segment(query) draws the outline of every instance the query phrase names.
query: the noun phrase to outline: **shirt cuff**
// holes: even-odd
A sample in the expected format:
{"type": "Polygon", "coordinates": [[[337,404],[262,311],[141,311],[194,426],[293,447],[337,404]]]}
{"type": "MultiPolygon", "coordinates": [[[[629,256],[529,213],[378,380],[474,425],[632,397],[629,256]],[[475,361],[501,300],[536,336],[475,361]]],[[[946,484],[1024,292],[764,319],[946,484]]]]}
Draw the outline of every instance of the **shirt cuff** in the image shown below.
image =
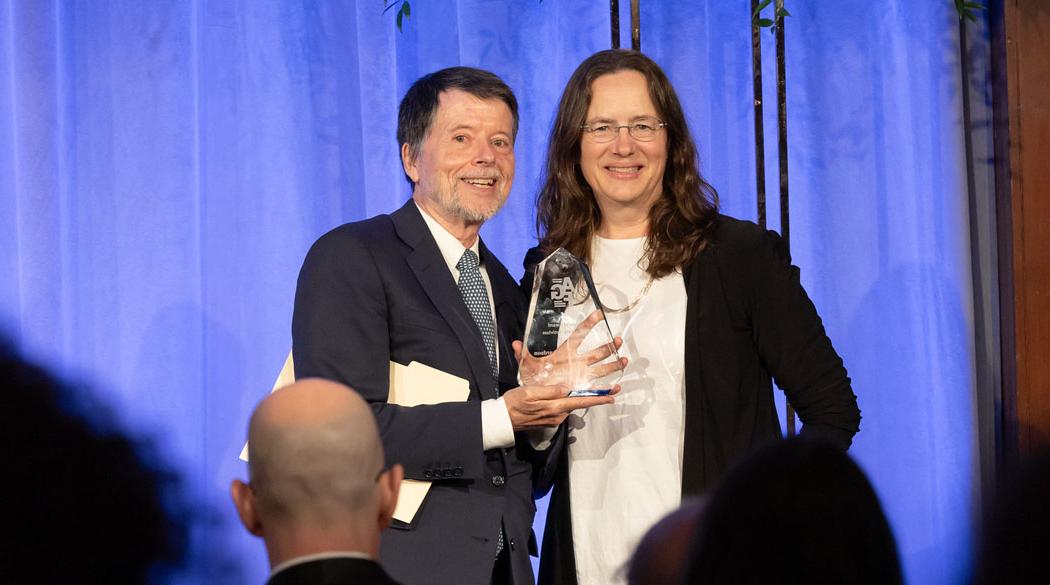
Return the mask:
{"type": "Polygon", "coordinates": [[[535,451],[543,451],[549,448],[560,427],[555,427],[546,427],[535,429],[531,429],[526,432],[530,444],[535,451]]]}
{"type": "Polygon", "coordinates": [[[503,398],[484,400],[481,404],[481,418],[483,438],[483,449],[488,450],[498,448],[507,448],[513,446],[515,442],[514,432],[511,420],[503,399],[503,398]]]}

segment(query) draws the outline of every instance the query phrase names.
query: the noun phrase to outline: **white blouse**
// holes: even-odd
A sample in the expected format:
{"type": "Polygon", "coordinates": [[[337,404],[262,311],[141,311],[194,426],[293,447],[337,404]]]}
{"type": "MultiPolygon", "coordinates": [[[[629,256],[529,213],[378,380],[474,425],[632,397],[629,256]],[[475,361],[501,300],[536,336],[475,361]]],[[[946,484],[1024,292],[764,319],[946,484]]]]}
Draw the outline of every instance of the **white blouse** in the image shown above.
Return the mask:
{"type": "Polygon", "coordinates": [[[606,314],[613,333],[625,340],[619,354],[630,359],[620,382],[622,389],[614,404],[573,412],[569,418],[568,452],[572,530],[578,583],[582,585],[621,583],[626,582],[626,563],[643,535],[655,522],[680,505],[684,432],[684,326],[687,300],[683,277],[677,272],[657,280],[642,294],[650,277],[639,266],[646,238],[611,240],[596,237],[592,245],[592,274],[602,302],[608,308],[622,308],[638,300],[628,312],[606,314]]]}

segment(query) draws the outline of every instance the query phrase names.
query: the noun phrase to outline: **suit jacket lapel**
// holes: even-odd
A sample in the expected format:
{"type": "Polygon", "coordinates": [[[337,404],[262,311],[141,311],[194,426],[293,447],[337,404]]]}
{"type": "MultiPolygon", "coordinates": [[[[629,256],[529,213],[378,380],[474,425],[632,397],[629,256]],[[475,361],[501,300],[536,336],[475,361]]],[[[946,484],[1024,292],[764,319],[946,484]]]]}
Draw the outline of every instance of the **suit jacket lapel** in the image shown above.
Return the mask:
{"type": "Polygon", "coordinates": [[[514,331],[519,339],[523,333],[514,324],[503,322],[512,318],[519,321],[525,316],[518,313],[524,311],[520,303],[512,302],[521,296],[520,290],[515,286],[506,284],[515,282],[506,269],[481,241],[479,245],[481,260],[487,271],[492,289],[495,308],[499,361],[499,387],[508,389],[517,386],[517,361],[514,355],[512,344],[515,338],[508,337],[508,331],[514,331]]]}
{"type": "Polygon", "coordinates": [[[480,332],[468,310],[435,241],[414,202],[410,199],[404,206],[390,215],[398,236],[414,250],[405,259],[425,292],[462,345],[474,379],[472,385],[476,388],[481,399],[497,398],[492,379],[487,352],[480,332]]]}

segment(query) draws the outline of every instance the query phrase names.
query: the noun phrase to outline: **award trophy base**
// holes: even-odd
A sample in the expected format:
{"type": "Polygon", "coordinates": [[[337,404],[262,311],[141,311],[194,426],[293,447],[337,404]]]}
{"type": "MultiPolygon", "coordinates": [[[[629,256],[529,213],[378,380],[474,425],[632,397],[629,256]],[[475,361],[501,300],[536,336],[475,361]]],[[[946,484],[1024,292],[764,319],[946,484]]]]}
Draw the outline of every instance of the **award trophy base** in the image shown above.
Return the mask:
{"type": "Polygon", "coordinates": [[[568,397],[594,396],[603,396],[608,395],[611,391],[611,389],[586,389],[582,390],[574,390],[569,392],[568,397]]]}

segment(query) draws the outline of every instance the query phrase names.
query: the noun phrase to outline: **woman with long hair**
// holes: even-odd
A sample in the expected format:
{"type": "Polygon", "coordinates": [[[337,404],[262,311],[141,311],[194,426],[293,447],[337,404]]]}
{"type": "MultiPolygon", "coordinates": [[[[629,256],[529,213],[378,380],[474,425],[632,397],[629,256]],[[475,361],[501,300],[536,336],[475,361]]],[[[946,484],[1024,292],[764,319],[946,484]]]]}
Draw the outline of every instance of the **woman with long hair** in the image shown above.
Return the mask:
{"type": "Polygon", "coordinates": [[[803,421],[802,435],[822,435],[845,451],[858,429],[860,415],[848,376],[802,286],[781,237],[754,224],[718,214],[718,194],[699,174],[697,152],[676,93],[659,65],[638,51],[608,50],[593,55],[579,66],[565,88],[550,137],[545,181],[537,201],[540,242],[526,257],[525,289],[530,289],[532,266],[561,246],[589,264],[613,333],[623,337],[622,355],[628,358],[616,403],[605,410],[572,414],[554,439],[562,448],[544,538],[539,583],[593,584],[623,582],[622,567],[645,530],[688,496],[704,493],[738,459],[781,435],[772,390],[774,379],[803,421]]]}

